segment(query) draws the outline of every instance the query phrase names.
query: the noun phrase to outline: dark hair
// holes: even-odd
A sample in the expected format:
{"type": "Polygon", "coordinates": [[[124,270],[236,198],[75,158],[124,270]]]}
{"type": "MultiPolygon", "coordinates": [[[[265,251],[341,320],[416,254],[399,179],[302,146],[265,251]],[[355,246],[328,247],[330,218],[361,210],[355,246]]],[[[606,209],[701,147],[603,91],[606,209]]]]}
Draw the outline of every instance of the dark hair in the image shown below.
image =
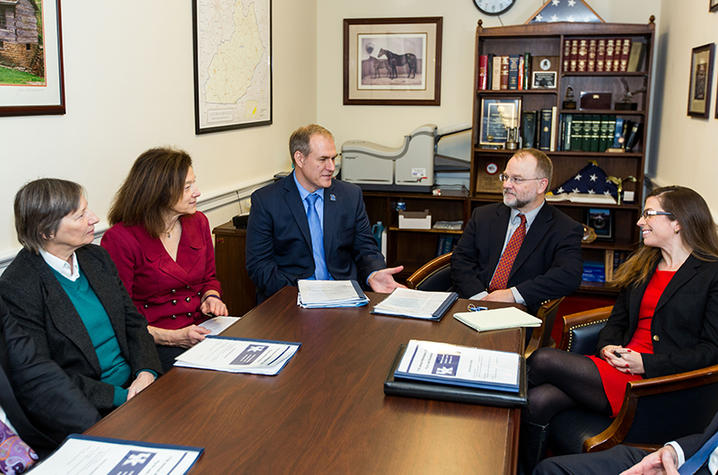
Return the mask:
{"type": "Polygon", "coordinates": [[[546,191],[548,192],[551,188],[551,184],[553,172],[553,165],[551,160],[544,152],[534,148],[525,148],[517,151],[514,155],[516,157],[522,158],[526,156],[533,156],[536,160],[536,169],[539,175],[540,176],[535,178],[547,178],[547,184],[546,191]]]}
{"type": "Polygon", "coordinates": [[[140,155],[134,163],[127,177],[115,196],[114,201],[109,212],[108,218],[111,225],[121,222],[127,225],[142,225],[151,236],[158,237],[164,230],[165,225],[164,218],[165,214],[182,196],[187,175],[192,163],[190,156],[185,151],[168,148],[153,148],[140,155]]]}
{"type": "MultiPolygon", "coordinates": [[[[681,186],[668,186],[655,189],[646,197],[656,197],[665,211],[672,213],[667,218],[680,224],[680,232],[683,243],[691,250],[691,254],[699,259],[707,261],[718,261],[718,233],[707,203],[698,193],[689,188],[681,186]]],[[[638,285],[646,281],[654,267],[661,260],[661,253],[659,248],[646,246],[642,244],[617,271],[613,284],[622,287],[632,284],[638,285]]]]}
{"type": "Polygon", "coordinates": [[[46,241],[57,232],[62,218],[78,209],[83,192],[83,188],[77,183],[61,179],[45,178],[26,183],[17,193],[14,202],[15,225],[18,241],[28,250],[37,254],[46,241]]]}
{"type": "Polygon", "coordinates": [[[294,164],[294,155],[296,151],[300,151],[304,156],[308,156],[311,152],[310,141],[312,136],[318,134],[328,138],[333,139],[333,137],[330,131],[318,124],[312,124],[296,129],[291,135],[289,141],[289,148],[292,161],[294,164]]]}

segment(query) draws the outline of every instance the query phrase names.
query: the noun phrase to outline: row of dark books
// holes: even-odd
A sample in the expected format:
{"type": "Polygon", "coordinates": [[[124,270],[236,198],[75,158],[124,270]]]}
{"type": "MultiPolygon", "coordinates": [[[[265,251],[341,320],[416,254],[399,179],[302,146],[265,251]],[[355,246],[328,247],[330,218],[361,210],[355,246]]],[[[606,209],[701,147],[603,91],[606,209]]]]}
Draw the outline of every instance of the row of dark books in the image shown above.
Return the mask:
{"type": "Polygon", "coordinates": [[[447,253],[452,252],[454,248],[458,242],[460,236],[450,235],[446,235],[440,234],[437,245],[436,256],[440,256],[447,253]]]}
{"type": "Polygon", "coordinates": [[[614,115],[582,114],[563,114],[561,121],[558,149],[560,151],[578,151],[595,152],[618,151],[623,150],[629,153],[637,145],[642,134],[642,123],[625,119],[614,115]]]}
{"type": "Polygon", "coordinates": [[[479,83],[478,88],[481,90],[525,90],[529,89],[530,82],[531,62],[531,56],[528,52],[522,55],[504,55],[484,54],[479,56],[479,83]]]}
{"type": "Polygon", "coordinates": [[[584,39],[565,39],[563,54],[563,72],[636,72],[641,65],[645,51],[645,43],[638,41],[633,42],[631,38],[588,38],[584,39]]]}
{"type": "Polygon", "coordinates": [[[520,132],[522,143],[522,148],[536,148],[545,151],[552,151],[553,139],[555,135],[556,125],[556,107],[533,111],[526,111],[522,112],[522,116],[520,132]]]}

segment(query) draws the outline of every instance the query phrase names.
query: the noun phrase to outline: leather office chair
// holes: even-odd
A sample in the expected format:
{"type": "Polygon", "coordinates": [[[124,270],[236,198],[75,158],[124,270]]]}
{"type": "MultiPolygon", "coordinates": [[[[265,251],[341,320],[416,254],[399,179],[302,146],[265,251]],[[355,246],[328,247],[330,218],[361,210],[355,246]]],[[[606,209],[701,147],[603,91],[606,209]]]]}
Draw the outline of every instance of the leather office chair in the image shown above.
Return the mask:
{"type": "MultiPolygon", "coordinates": [[[[648,450],[657,449],[667,441],[689,434],[702,432],[718,409],[718,364],[693,371],[629,382],[621,410],[615,419],[581,409],[563,411],[551,420],[550,443],[555,455],[597,451],[607,449],[620,443],[640,447],[648,450]]],[[[583,354],[593,354],[596,350],[598,333],[605,324],[613,306],[609,306],[564,316],[564,330],[560,349],[583,354]]]]}
{"type": "MultiPolygon", "coordinates": [[[[452,284],[450,276],[452,252],[437,257],[429,261],[412,274],[406,281],[407,287],[418,290],[433,291],[446,291],[450,289],[452,284]]],[[[541,326],[533,329],[524,354],[525,358],[538,348],[552,345],[551,334],[558,307],[564,297],[548,300],[541,304],[536,316],[543,321],[541,326]]]]}

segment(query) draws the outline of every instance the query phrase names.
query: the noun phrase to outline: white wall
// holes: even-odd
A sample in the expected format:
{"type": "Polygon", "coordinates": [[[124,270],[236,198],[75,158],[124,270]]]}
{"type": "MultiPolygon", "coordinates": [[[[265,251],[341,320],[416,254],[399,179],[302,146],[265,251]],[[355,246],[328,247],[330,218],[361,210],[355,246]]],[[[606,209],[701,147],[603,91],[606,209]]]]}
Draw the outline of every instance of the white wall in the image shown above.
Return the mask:
{"type": "MultiPolygon", "coordinates": [[[[352,0],[317,0],[317,73],[318,121],[333,131],[338,145],[347,140],[356,139],[369,140],[389,146],[399,146],[403,136],[421,124],[434,123],[441,127],[461,123],[471,123],[472,110],[475,37],[477,22],[481,18],[485,27],[524,23],[543,4],[543,0],[521,0],[508,12],[499,18],[484,16],[475,7],[471,0],[456,0],[440,2],[435,0],[366,0],[359,2],[352,0]],[[343,18],[402,17],[409,16],[443,16],[442,79],[441,106],[344,106],[342,86],[342,40],[342,22],[343,18]]],[[[590,0],[590,5],[606,22],[648,23],[648,17],[653,13],[660,22],[660,3],[654,0],[590,0]]]]}
{"type": "Polygon", "coordinates": [[[661,58],[656,78],[662,80],[656,86],[656,96],[663,99],[654,103],[654,128],[659,128],[661,134],[654,134],[658,160],[651,164],[650,174],[655,174],[655,181],[661,185],[680,184],[692,187],[704,197],[715,214],[718,210],[718,192],[716,167],[718,163],[718,120],[715,115],[718,74],[714,63],[709,114],[709,119],[698,119],[687,116],[687,103],[691,54],[692,48],[709,43],[718,43],[718,12],[708,13],[707,1],[676,2],[672,0],[662,0],[662,13],[666,20],[661,26],[662,31],[658,42],[662,47],[658,52],[661,58]]]}
{"type": "MultiPolygon", "coordinates": [[[[101,218],[105,217],[113,195],[136,157],[147,148],[160,145],[173,145],[184,149],[192,155],[201,191],[207,196],[265,180],[279,170],[290,167],[286,141],[292,129],[316,119],[316,4],[314,0],[275,1],[273,7],[273,35],[274,121],[272,125],[196,136],[194,132],[192,26],[191,2],[172,0],[127,0],[120,2],[62,2],[62,17],[67,114],[63,116],[0,117],[0,137],[3,171],[0,175],[0,256],[4,257],[18,250],[12,219],[12,201],[15,193],[25,182],[40,177],[60,177],[76,181],[86,187],[90,205],[101,218]]],[[[210,214],[211,225],[218,225],[239,211],[236,206],[210,214]]]]}

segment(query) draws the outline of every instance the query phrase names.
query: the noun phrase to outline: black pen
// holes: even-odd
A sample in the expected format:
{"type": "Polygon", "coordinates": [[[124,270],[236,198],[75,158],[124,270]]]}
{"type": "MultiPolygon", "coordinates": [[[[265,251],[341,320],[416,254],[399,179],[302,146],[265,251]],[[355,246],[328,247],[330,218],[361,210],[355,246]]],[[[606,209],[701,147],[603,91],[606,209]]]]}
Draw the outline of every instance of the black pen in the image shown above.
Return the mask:
{"type": "Polygon", "coordinates": [[[621,358],[622,358],[621,352],[620,354],[617,350],[614,350],[613,353],[616,357],[621,358]]]}

